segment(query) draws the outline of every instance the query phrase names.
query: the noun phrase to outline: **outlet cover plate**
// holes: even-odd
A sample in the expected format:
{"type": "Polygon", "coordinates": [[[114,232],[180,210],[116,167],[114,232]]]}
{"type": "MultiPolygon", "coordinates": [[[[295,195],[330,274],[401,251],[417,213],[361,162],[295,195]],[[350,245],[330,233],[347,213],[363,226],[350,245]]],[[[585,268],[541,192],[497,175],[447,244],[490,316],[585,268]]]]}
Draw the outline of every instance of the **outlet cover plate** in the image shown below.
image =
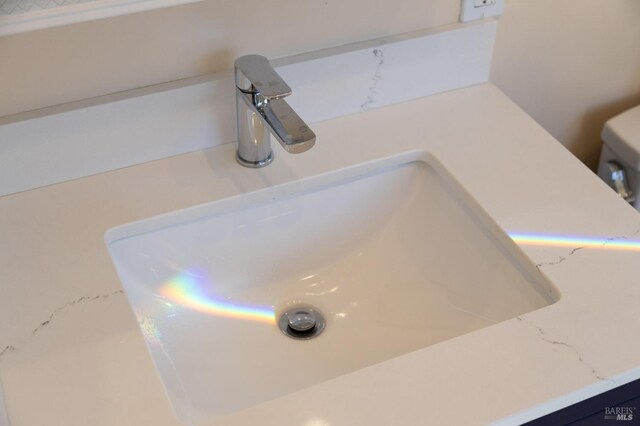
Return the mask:
{"type": "Polygon", "coordinates": [[[504,6],[504,0],[462,0],[461,5],[460,22],[466,22],[491,17],[498,16],[502,14],[504,6]]]}

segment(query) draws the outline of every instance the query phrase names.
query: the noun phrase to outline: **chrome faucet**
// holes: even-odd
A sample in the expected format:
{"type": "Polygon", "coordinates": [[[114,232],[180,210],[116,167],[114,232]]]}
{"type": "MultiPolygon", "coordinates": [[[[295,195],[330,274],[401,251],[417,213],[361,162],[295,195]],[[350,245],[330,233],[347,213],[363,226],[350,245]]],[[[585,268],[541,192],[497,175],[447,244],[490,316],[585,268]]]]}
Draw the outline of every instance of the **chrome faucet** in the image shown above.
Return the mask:
{"type": "Polygon", "coordinates": [[[235,73],[238,144],[236,159],[243,166],[256,168],[265,166],[271,163],[273,159],[273,155],[270,143],[270,134],[272,133],[288,153],[301,153],[311,148],[315,142],[315,134],[282,98],[291,94],[291,89],[282,79],[271,66],[267,58],[257,55],[248,55],[238,58],[235,62],[235,73]]]}

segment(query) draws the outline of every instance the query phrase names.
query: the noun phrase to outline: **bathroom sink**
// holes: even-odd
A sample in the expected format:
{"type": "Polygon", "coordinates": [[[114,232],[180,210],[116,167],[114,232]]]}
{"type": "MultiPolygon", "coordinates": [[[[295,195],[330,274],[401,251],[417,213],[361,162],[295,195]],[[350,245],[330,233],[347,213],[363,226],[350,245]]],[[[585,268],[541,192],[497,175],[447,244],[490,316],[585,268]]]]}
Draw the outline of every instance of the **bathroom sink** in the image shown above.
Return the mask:
{"type": "Polygon", "coordinates": [[[560,295],[510,239],[444,169],[433,156],[418,154],[369,163],[183,210],[112,229],[105,234],[110,253],[176,415],[184,424],[199,424],[363,368],[552,304],[560,295]],[[324,331],[316,337],[295,340],[279,328],[281,314],[296,307],[313,308],[325,319],[324,331]]]}

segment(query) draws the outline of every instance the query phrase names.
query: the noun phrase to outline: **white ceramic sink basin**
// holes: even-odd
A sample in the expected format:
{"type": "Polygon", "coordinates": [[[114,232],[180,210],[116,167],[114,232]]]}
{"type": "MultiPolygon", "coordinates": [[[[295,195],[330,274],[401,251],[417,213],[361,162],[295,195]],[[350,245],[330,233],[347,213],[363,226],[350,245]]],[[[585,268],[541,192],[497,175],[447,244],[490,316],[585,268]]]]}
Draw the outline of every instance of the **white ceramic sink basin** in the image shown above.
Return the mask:
{"type": "Polygon", "coordinates": [[[556,291],[508,238],[447,174],[432,157],[422,156],[423,161],[391,159],[348,169],[191,208],[109,230],[106,237],[114,263],[177,416],[186,424],[203,424],[218,416],[228,414],[400,355],[458,336],[551,304],[560,297],[556,291]],[[281,312],[294,305],[312,305],[326,317],[326,330],[317,338],[301,341],[286,337],[276,325],[281,312]]]}

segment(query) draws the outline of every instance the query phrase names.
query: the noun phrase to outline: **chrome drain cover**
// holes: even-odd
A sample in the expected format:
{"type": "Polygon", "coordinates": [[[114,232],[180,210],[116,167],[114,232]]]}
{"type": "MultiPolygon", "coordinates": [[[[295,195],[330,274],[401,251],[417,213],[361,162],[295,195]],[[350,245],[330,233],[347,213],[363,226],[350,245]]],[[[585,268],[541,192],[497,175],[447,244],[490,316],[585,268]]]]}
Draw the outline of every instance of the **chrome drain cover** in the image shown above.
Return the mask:
{"type": "Polygon", "coordinates": [[[280,318],[278,324],[281,331],[287,336],[295,339],[304,340],[310,339],[316,337],[321,334],[325,326],[325,321],[323,317],[318,311],[311,307],[303,306],[298,306],[290,309],[283,313],[280,318]]]}

